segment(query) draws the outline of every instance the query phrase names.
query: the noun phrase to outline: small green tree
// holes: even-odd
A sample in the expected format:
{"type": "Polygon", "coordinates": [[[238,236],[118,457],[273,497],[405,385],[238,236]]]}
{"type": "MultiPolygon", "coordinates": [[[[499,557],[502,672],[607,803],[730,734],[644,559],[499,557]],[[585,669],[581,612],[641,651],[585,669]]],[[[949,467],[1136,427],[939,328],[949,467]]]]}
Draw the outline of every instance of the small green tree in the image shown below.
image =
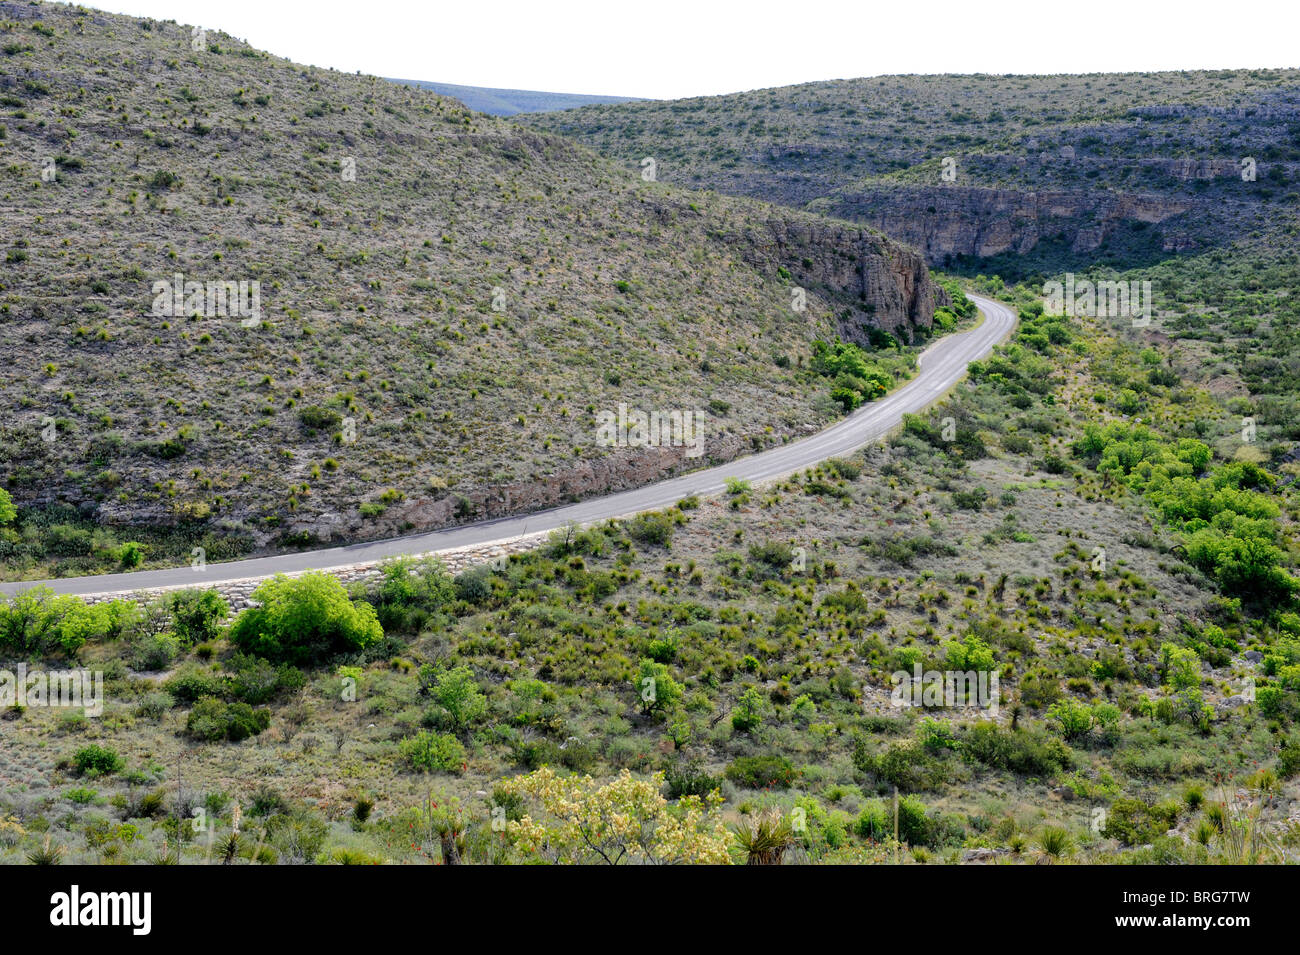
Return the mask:
{"type": "Polygon", "coordinates": [[[451,670],[438,671],[431,668],[421,668],[421,683],[425,685],[425,690],[441,711],[442,721],[449,728],[462,733],[487,712],[487,700],[480,690],[470,668],[461,666],[451,670]]]}
{"type": "Polygon", "coordinates": [[[750,686],[745,689],[733,710],[731,720],[733,728],[739,732],[749,732],[762,724],[764,715],[765,701],[760,691],[755,686],[750,686]]]}
{"type": "Polygon", "coordinates": [[[638,670],[637,688],[643,711],[647,713],[662,714],[672,710],[682,698],[684,691],[681,685],[674,680],[668,667],[649,659],[642,659],[638,670]]]}

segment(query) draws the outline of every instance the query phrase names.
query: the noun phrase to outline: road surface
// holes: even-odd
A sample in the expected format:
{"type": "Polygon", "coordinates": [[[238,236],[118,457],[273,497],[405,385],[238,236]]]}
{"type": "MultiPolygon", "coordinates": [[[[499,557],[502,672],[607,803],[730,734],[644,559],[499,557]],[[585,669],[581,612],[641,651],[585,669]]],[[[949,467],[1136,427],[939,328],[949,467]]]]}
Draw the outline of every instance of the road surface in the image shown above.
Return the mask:
{"type": "Polygon", "coordinates": [[[36,586],[48,586],[58,593],[80,595],[172,587],[201,586],[308,570],[328,570],[402,555],[426,553],[494,542],[528,534],[664,508],[691,494],[706,496],[723,492],[728,477],[757,482],[783,477],[829,458],[846,455],[886,435],[901,422],[903,414],[919,412],[937,400],[962,378],[969,363],[985,356],[1014,329],[1015,316],[1009,307],[982,297],[971,296],[985,318],[976,328],[939,339],[919,357],[919,371],[911,381],[817,434],[750,456],[645,486],[521,516],[498,519],[380,541],[207,565],[200,569],[187,567],[45,580],[0,583],[0,593],[11,594],[36,586]]]}

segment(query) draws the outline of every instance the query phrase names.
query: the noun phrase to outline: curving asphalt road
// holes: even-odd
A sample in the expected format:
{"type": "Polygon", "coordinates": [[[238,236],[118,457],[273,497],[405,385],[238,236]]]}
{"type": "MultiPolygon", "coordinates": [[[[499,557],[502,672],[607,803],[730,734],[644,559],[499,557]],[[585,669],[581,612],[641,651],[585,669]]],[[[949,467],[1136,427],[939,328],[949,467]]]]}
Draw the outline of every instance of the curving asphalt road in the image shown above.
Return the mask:
{"type": "Polygon", "coordinates": [[[35,586],[48,586],[58,593],[83,595],[168,587],[199,586],[308,570],[327,570],[402,555],[428,553],[495,541],[667,507],[690,494],[711,495],[723,491],[728,477],[758,482],[782,477],[830,458],[845,455],[883,436],[901,422],[903,414],[919,412],[942,396],[962,378],[969,363],[986,355],[1014,329],[1015,317],[1009,307],[983,297],[971,296],[985,318],[972,330],[942,337],[919,357],[919,373],[907,384],[812,436],[751,456],[639,488],[517,517],[499,519],[374,542],[207,565],[203,569],[181,568],[44,580],[0,583],[0,593],[12,594],[35,586]]]}

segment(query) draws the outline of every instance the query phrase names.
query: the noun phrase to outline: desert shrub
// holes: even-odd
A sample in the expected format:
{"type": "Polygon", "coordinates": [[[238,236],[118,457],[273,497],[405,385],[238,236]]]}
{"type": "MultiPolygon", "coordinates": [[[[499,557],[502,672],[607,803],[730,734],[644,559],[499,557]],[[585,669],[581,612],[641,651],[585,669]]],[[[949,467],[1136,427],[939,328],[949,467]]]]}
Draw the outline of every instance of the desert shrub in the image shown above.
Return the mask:
{"type": "Polygon", "coordinates": [[[641,659],[637,680],[637,689],[643,712],[662,715],[674,709],[684,695],[684,688],[672,676],[667,666],[650,659],[641,659]]]}
{"type": "Polygon", "coordinates": [[[787,788],[795,776],[793,764],[786,757],[773,755],[740,756],[727,766],[724,775],[736,785],[754,789],[775,788],[787,788]]]}
{"type": "Polygon", "coordinates": [[[453,736],[423,730],[413,737],[406,738],[399,743],[399,752],[412,768],[424,772],[460,772],[465,760],[465,750],[461,743],[453,736]]]}
{"type": "Polygon", "coordinates": [[[1037,731],[1007,729],[991,722],[980,722],[969,728],[962,738],[963,754],[991,768],[1013,772],[1025,776],[1049,777],[1073,764],[1073,755],[1070,749],[1060,740],[1037,731]]]}
{"type": "Polygon", "coordinates": [[[465,602],[476,605],[482,604],[492,596],[492,572],[491,567],[484,565],[469,568],[456,576],[454,582],[457,597],[465,602]]]}
{"type": "Polygon", "coordinates": [[[893,829],[892,813],[879,800],[866,803],[854,823],[854,831],[859,837],[877,842],[883,841],[892,837],[893,829]]]}
{"type": "Polygon", "coordinates": [[[1280,748],[1278,758],[1277,775],[1283,779],[1289,779],[1300,773],[1300,739],[1291,739],[1280,748]]]}
{"type": "Polygon", "coordinates": [[[335,410],[319,406],[307,406],[299,410],[299,418],[303,425],[312,430],[333,430],[339,427],[342,422],[342,416],[335,410]]]}
{"type": "Polygon", "coordinates": [[[276,665],[267,660],[241,653],[234,653],[224,664],[227,675],[224,688],[226,695],[235,700],[254,705],[265,703],[301,689],[306,685],[306,677],[301,670],[289,664],[276,665]]]}
{"type": "Polygon", "coordinates": [[[674,524],[672,517],[665,512],[649,512],[638,515],[627,523],[627,532],[632,538],[640,542],[664,547],[668,547],[671,541],[674,524]]]}
{"type": "Polygon", "coordinates": [[[214,697],[205,697],[196,702],[187,718],[186,733],[193,739],[204,741],[230,740],[235,742],[259,734],[270,726],[270,710],[265,708],[256,709],[244,702],[227,703],[214,697]]]}
{"type": "Polygon", "coordinates": [[[1179,812],[1177,803],[1150,805],[1136,798],[1120,797],[1112,802],[1107,812],[1101,834],[1107,837],[1118,839],[1122,844],[1130,846],[1152,842],[1176,824],[1179,812]]]}
{"type": "Polygon", "coordinates": [[[763,721],[766,704],[762,694],[757,687],[749,686],[743,692],[732,712],[731,721],[733,728],[739,732],[748,732],[760,726],[763,721]]]}
{"type": "Polygon", "coordinates": [[[112,775],[120,771],[124,765],[124,761],[115,751],[95,744],[91,744],[77,750],[73,757],[73,765],[80,774],[90,776],[112,775]]]}
{"type": "Polygon", "coordinates": [[[6,601],[0,601],[0,651],[28,659],[51,655],[73,655],[87,642],[111,635],[115,625],[115,614],[110,605],[88,605],[76,597],[56,594],[47,587],[36,587],[14,595],[6,601]]]}
{"type": "Polygon", "coordinates": [[[158,720],[174,705],[174,700],[169,693],[162,691],[152,691],[147,693],[137,702],[135,711],[138,716],[149,719],[158,720]]]}
{"type": "Polygon", "coordinates": [[[788,543],[773,541],[768,541],[760,545],[752,545],[749,549],[749,559],[751,563],[778,570],[789,567],[794,559],[794,550],[788,543]]]}
{"type": "Polygon", "coordinates": [[[464,732],[483,717],[487,711],[487,702],[470,668],[464,666],[446,670],[426,665],[420,669],[420,692],[431,698],[436,708],[436,721],[438,725],[456,732],[464,732]]]}
{"type": "Polygon", "coordinates": [[[705,771],[702,761],[696,758],[676,760],[665,770],[665,782],[668,799],[679,799],[685,796],[695,796],[703,798],[716,789],[720,789],[721,780],[705,771]]]}
{"type": "Polygon", "coordinates": [[[381,569],[383,574],[378,585],[371,593],[371,602],[377,607],[378,617],[385,631],[394,630],[409,632],[418,631],[433,615],[445,612],[457,599],[457,586],[441,562],[434,560],[416,560],[404,557],[385,562],[381,569]]]}
{"type": "Polygon", "coordinates": [[[279,575],[262,583],[252,594],[261,606],[250,607],[241,612],[230,628],[230,641],[245,651],[275,662],[287,662],[299,665],[317,662],[333,654],[361,650],[383,638],[383,632],[372,606],[367,603],[352,603],[339,579],[327,574],[312,571],[295,579],[279,575]]]}
{"type": "Polygon", "coordinates": [[[175,633],[168,632],[140,634],[131,644],[131,664],[134,669],[142,671],[159,671],[167,669],[177,658],[181,650],[181,642],[175,633]]]}
{"type": "Polygon", "coordinates": [[[163,684],[163,688],[178,701],[184,703],[192,703],[205,696],[219,696],[225,693],[225,682],[222,677],[196,664],[191,663],[182,666],[163,684]]]}
{"type": "Polygon", "coordinates": [[[862,772],[898,789],[906,791],[936,790],[943,786],[948,777],[949,769],[943,759],[928,751],[920,742],[912,740],[891,743],[878,753],[872,752],[867,737],[857,736],[854,743],[853,758],[854,765],[862,772]]]}
{"type": "Polygon", "coordinates": [[[197,590],[192,589],[169,593],[162,598],[163,605],[173,618],[172,630],[180,640],[183,647],[216,639],[220,635],[223,623],[229,613],[228,604],[216,590],[197,590]]]}

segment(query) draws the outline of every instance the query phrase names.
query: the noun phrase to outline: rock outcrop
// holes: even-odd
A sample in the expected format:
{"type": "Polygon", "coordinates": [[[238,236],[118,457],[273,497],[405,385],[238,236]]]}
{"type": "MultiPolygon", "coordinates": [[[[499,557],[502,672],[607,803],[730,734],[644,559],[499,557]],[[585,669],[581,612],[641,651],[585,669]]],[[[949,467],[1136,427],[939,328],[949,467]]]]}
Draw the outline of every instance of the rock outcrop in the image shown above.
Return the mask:
{"type": "Polygon", "coordinates": [[[864,222],[921,250],[929,264],[941,264],[956,256],[986,257],[1005,252],[1028,253],[1044,238],[1066,236],[1074,252],[1087,252],[1097,248],[1123,223],[1160,224],[1180,215],[1192,207],[1188,201],[1157,196],[1098,192],[1048,191],[1033,192],[965,187],[881,186],[840,193],[824,200],[823,212],[864,222]]]}

